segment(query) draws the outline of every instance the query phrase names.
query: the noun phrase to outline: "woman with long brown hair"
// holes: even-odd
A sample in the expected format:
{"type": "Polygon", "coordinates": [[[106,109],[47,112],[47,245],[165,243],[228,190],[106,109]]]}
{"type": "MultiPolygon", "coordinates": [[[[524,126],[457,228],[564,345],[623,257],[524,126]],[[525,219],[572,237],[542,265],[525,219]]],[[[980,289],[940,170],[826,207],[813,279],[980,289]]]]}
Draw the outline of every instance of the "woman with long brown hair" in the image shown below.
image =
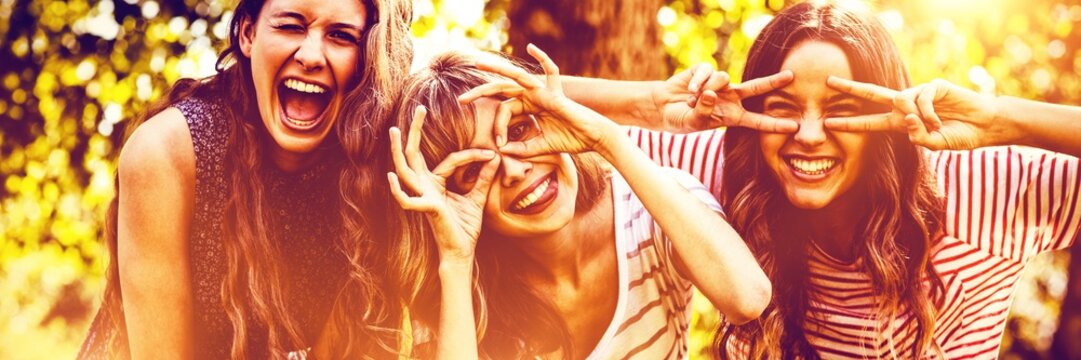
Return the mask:
{"type": "Polygon", "coordinates": [[[408,0],[356,0],[327,4],[304,0],[241,0],[237,6],[230,27],[229,46],[218,60],[218,74],[203,80],[183,79],[133,129],[119,157],[117,195],[110,209],[106,228],[110,258],[104,302],[80,353],[80,358],[276,358],[305,356],[318,342],[328,357],[356,357],[397,345],[379,326],[397,327],[394,310],[383,307],[375,270],[372,241],[385,224],[369,206],[378,208],[383,191],[368,191],[368,187],[381,183],[365,165],[379,149],[373,130],[382,128],[393,108],[397,86],[406,76],[412,52],[408,33],[412,13],[408,0]],[[340,117],[342,108],[363,108],[364,117],[340,117]]]}
{"type": "Polygon", "coordinates": [[[413,265],[415,287],[409,299],[416,326],[418,356],[512,359],[541,357],[607,359],[612,358],[677,359],[685,357],[692,285],[698,287],[734,324],[753,320],[769,298],[769,283],[746,247],[717,212],[717,204],[701,184],[676,170],[662,171],[623,136],[613,122],[563,96],[557,67],[532,45],[527,50],[543,64],[546,82],[501,59],[453,53],[441,55],[406,84],[396,123],[409,134],[403,147],[398,127],[390,130],[394,171],[388,175],[394,197],[412,215],[400,238],[415,249],[399,256],[413,265]],[[473,64],[483,64],[500,75],[479,71],[473,64]]]}
{"type": "MultiPolygon", "coordinates": [[[[730,115],[747,113],[799,123],[795,132],[771,132],[740,128],[680,135],[631,130],[632,137],[661,163],[690,170],[713,190],[737,230],[760,260],[774,285],[773,300],[760,319],[741,325],[726,323],[716,332],[716,351],[720,358],[996,358],[1013,290],[1025,263],[1038,253],[1071,246],[1081,227],[1081,178],[1079,110],[1003,97],[985,97],[941,81],[912,88],[901,57],[885,29],[868,12],[823,2],[807,2],[784,9],[760,33],[750,51],[743,79],[748,81],[784,70],[793,72],[793,82],[766,95],[718,103],[714,126],[736,121],[730,115]],[[1012,146],[1008,144],[1035,146],[1064,153],[1012,146]]],[[[729,87],[719,86],[708,88],[710,98],[739,99],[729,87]]]]}

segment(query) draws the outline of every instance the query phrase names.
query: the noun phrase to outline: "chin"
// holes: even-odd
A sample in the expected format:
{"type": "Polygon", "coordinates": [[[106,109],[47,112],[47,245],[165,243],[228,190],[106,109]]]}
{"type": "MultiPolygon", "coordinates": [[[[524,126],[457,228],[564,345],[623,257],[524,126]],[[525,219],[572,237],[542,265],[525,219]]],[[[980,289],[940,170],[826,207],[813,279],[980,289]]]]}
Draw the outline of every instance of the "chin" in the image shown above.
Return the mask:
{"type": "Polygon", "coordinates": [[[811,191],[791,190],[785,193],[790,203],[795,207],[802,210],[818,210],[826,207],[832,202],[833,197],[818,191],[811,191]]]}

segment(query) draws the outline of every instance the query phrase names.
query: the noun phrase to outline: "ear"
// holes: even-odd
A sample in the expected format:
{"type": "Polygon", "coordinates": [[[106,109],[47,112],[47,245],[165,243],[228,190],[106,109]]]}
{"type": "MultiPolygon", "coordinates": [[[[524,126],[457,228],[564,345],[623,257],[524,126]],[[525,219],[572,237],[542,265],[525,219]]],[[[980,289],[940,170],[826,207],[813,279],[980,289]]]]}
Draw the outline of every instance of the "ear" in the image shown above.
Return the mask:
{"type": "Polygon", "coordinates": [[[246,17],[240,20],[238,38],[241,51],[245,57],[251,58],[252,45],[255,34],[255,24],[250,17],[246,17]]]}

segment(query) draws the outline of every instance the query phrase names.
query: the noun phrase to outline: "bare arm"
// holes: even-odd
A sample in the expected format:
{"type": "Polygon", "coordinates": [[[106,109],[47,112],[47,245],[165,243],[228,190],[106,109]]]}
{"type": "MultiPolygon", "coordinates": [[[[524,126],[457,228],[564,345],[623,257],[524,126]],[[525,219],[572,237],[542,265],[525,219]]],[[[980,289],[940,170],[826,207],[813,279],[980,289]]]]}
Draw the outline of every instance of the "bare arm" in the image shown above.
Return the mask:
{"type": "Polygon", "coordinates": [[[1081,107],[1058,105],[1005,96],[994,97],[977,93],[944,80],[937,80],[915,87],[899,91],[872,84],[831,77],[826,84],[843,92],[872,101],[892,106],[891,113],[866,115],[844,118],[827,119],[826,127],[841,131],[894,131],[907,132],[912,142],[933,149],[970,149],[987,146],[1010,145],[1025,145],[1081,157],[1081,131],[1081,107]]]}
{"type": "Polygon", "coordinates": [[[1005,96],[995,98],[995,122],[1001,122],[1013,124],[1013,128],[1017,129],[1012,140],[1003,141],[1004,144],[1017,144],[1031,146],[1071,155],[1077,157],[1081,157],[1081,107],[1053,104],[1005,96]]]}
{"type": "Polygon", "coordinates": [[[619,171],[670,240],[674,248],[679,271],[693,283],[726,317],[729,322],[741,324],[758,317],[771,300],[771,283],[738,233],[721,217],[664,172],[627,138],[613,131],[604,147],[597,150],[619,171]]]}
{"type": "Polygon", "coordinates": [[[188,242],[194,197],[194,151],[185,120],[178,110],[171,108],[153,117],[137,129],[123,149],[119,162],[118,257],[126,326],[132,359],[189,359],[194,357],[192,305],[188,242]]]}

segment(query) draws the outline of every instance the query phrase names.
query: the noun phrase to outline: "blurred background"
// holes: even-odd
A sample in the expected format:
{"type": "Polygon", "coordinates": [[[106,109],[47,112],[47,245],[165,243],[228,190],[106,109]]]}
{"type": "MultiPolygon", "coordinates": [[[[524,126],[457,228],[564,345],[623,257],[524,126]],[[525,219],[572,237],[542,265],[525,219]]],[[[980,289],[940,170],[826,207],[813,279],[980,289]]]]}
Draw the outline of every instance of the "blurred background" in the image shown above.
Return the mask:
{"type": "MultiPolygon", "coordinates": [[[[101,240],[104,214],[113,193],[115,162],[125,125],[179,78],[212,76],[218,51],[223,47],[235,0],[0,0],[0,243],[0,359],[49,359],[73,357],[99,304],[107,256],[101,240]]],[[[683,0],[416,0],[414,27],[418,61],[445,47],[470,46],[516,53],[531,41],[546,50],[567,74],[624,79],[662,79],[695,63],[708,62],[740,79],[748,47],[763,26],[791,1],[683,0]]],[[[993,0],[881,0],[870,4],[898,43],[916,83],[942,78],[980,91],[1076,105],[1081,104],[1081,1],[993,0]]],[[[1032,262],[1018,287],[1002,349],[1004,359],[1081,359],[1081,245],[1071,252],[1050,253],[1032,262]]],[[[693,359],[709,341],[717,318],[707,302],[697,302],[691,349],[693,359]]]]}

